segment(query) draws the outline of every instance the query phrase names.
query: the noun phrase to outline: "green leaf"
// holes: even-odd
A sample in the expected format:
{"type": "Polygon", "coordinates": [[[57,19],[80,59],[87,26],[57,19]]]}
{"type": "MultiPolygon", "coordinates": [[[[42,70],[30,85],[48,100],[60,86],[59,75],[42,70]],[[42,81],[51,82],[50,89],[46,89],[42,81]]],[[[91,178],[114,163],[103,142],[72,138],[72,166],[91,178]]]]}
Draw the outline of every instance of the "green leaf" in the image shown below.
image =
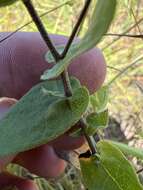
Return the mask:
{"type": "Polygon", "coordinates": [[[105,110],[105,111],[98,113],[91,113],[91,114],[87,116],[86,121],[88,125],[87,132],[88,135],[94,135],[95,133],[95,131],[96,133],[98,129],[102,129],[107,127],[109,120],[108,114],[108,110],[105,110]]]}
{"type": "Polygon", "coordinates": [[[126,144],[118,142],[112,141],[108,141],[118,148],[125,154],[127,154],[138,158],[143,160],[143,150],[141,149],[129,146],[126,144]]]}
{"type": "MultiPolygon", "coordinates": [[[[80,81],[75,77],[71,76],[70,79],[70,84],[72,88],[73,93],[75,91],[73,90],[77,90],[76,89],[81,87],[80,81]]],[[[62,81],[62,85],[63,87],[63,83],[62,81]]],[[[64,93],[64,88],[63,91],[64,93]]]]}
{"type": "Polygon", "coordinates": [[[80,162],[81,170],[83,178],[83,183],[84,181],[85,187],[89,190],[122,190],[143,190],[143,186],[141,185],[134,169],[130,163],[120,151],[120,150],[107,141],[100,141],[97,145],[97,149],[99,154],[88,157],[90,158],[86,158],[84,157],[80,158],[80,162]]]}
{"type": "Polygon", "coordinates": [[[104,168],[100,162],[99,158],[97,156],[93,156],[89,158],[80,158],[80,165],[83,178],[83,182],[88,190],[121,190],[116,183],[104,168]]]}
{"type": "Polygon", "coordinates": [[[108,102],[109,91],[109,87],[108,86],[104,86],[102,87],[96,92],[92,95],[90,97],[90,102],[95,112],[101,112],[105,110],[108,102]]]}
{"type": "Polygon", "coordinates": [[[100,41],[102,37],[107,31],[111,23],[114,16],[116,5],[116,0],[98,0],[92,16],[91,19],[90,23],[88,27],[89,28],[86,33],[82,40],[79,42],[74,43],[68,52],[67,56],[57,64],[51,69],[44,72],[44,73],[41,77],[42,80],[45,80],[55,78],[59,76],[68,66],[71,62],[71,60],[85,52],[86,52],[96,46],[99,41],[100,41]]]}
{"type": "Polygon", "coordinates": [[[10,5],[16,2],[18,0],[0,0],[0,7],[2,7],[10,5]]]}
{"type": "Polygon", "coordinates": [[[143,186],[140,183],[134,168],[132,166],[130,162],[129,162],[118,148],[107,141],[100,141],[97,145],[98,150],[100,154],[100,159],[101,163],[104,168],[113,179],[113,180],[117,183],[121,190],[143,190],[143,186]]]}
{"type": "MultiPolygon", "coordinates": [[[[46,81],[39,84],[34,87],[23,97],[21,99],[11,110],[0,122],[0,156],[3,156],[20,152],[33,148],[46,143],[52,140],[61,135],[71,128],[76,122],[78,122],[84,112],[87,108],[89,101],[89,93],[85,87],[81,87],[73,90],[73,96],[68,98],[66,97],[61,97],[46,93],[43,92],[43,88],[51,91],[55,91],[61,93],[63,92],[62,83],[61,81],[46,81]]],[[[73,82],[75,86],[76,82],[73,82]]]]}

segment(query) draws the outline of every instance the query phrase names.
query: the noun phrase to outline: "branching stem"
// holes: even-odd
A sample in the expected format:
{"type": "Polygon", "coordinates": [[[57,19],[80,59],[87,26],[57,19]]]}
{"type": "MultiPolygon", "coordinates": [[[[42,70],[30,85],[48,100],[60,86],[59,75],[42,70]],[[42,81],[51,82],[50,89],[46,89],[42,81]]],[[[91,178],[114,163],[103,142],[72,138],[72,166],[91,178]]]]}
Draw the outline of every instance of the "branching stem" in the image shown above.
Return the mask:
{"type": "Polygon", "coordinates": [[[70,36],[66,46],[61,56],[61,58],[65,58],[66,55],[73,41],[75,36],[78,31],[81,24],[84,19],[88,9],[91,2],[91,0],[86,0],[85,4],[82,10],[78,20],[71,34],[71,36],[70,36]]]}
{"type": "Polygon", "coordinates": [[[49,36],[49,35],[46,30],[40,18],[37,13],[37,12],[34,7],[31,1],[32,0],[22,0],[31,17],[36,25],[42,37],[47,45],[49,49],[56,61],[58,61],[60,58],[60,56],[58,52],[52,42],[49,36]]]}
{"type": "MultiPolygon", "coordinates": [[[[70,37],[62,56],[58,53],[54,45],[53,45],[48,33],[47,32],[45,28],[32,3],[31,0],[22,0],[29,13],[37,27],[47,46],[51,52],[56,62],[57,63],[66,56],[66,54],[72,43],[75,35],[78,30],[79,27],[84,18],[88,8],[91,1],[92,0],[87,0],[85,5],[74,29],[70,37]]],[[[69,97],[72,95],[72,92],[69,77],[68,72],[65,70],[61,75],[64,87],[65,94],[68,98],[69,97]]],[[[97,153],[96,152],[96,150],[90,138],[91,137],[87,135],[86,131],[86,127],[87,127],[82,118],[81,118],[79,122],[78,122],[83,131],[83,133],[87,141],[89,146],[92,153],[93,154],[97,153]]]]}

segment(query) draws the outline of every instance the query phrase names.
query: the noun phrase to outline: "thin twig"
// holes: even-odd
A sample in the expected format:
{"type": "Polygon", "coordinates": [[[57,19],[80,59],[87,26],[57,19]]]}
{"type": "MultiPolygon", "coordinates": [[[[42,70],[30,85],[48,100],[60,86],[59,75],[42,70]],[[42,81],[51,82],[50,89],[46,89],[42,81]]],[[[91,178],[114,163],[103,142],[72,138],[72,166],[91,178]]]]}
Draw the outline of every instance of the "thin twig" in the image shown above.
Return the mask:
{"type": "Polygon", "coordinates": [[[75,150],[71,151],[76,154],[78,156],[81,154],[75,150]]]}
{"type": "Polygon", "coordinates": [[[136,84],[139,89],[140,89],[141,93],[143,93],[143,83],[139,82],[140,81],[135,81],[136,84]]]}
{"type": "Polygon", "coordinates": [[[143,172],[143,168],[139,169],[136,173],[138,174],[142,172],[143,172]]]}
{"type": "Polygon", "coordinates": [[[71,34],[71,36],[70,36],[66,46],[61,56],[62,56],[63,59],[66,55],[71,45],[78,30],[81,24],[84,19],[88,9],[91,2],[91,0],[86,0],[85,4],[82,11],[81,12],[81,13],[77,22],[71,34]]]}
{"type": "MultiPolygon", "coordinates": [[[[138,22],[134,24],[125,31],[121,34],[123,35],[129,32],[135,27],[140,24],[143,20],[143,18],[141,18],[141,19],[137,21],[138,22]]],[[[108,44],[104,47],[101,49],[104,50],[115,43],[116,42],[122,37],[120,36],[117,37],[117,38],[112,41],[112,42],[108,44]]]]}
{"type": "MultiPolygon", "coordinates": [[[[52,43],[46,30],[45,29],[45,28],[37,13],[37,12],[34,7],[31,1],[32,0],[22,0],[28,11],[33,20],[37,27],[40,33],[51,52],[57,64],[61,59],[61,58],[60,54],[57,51],[55,47],[52,43]]],[[[62,77],[64,88],[65,93],[68,97],[72,95],[72,89],[71,91],[69,76],[67,71],[64,71],[61,75],[62,77]]],[[[91,137],[86,134],[86,127],[87,127],[83,120],[84,119],[80,119],[79,123],[83,131],[85,137],[91,150],[92,154],[94,154],[96,153],[96,149],[93,144],[91,139],[89,138],[91,137]]],[[[81,22],[83,20],[79,21],[81,22]]],[[[81,23],[79,23],[80,26],[81,23]]],[[[80,19],[82,18],[78,18],[80,19]]],[[[71,42],[72,44],[72,41],[71,42]]]]}
{"type": "Polygon", "coordinates": [[[135,60],[129,65],[126,67],[112,79],[108,84],[109,85],[111,85],[116,79],[117,81],[117,77],[118,78],[122,75],[128,70],[135,65],[140,61],[143,59],[143,56],[138,57],[136,60],[135,60]]]}
{"type": "Polygon", "coordinates": [[[138,30],[140,34],[142,34],[139,24],[138,25],[136,17],[132,8],[131,7],[131,12],[135,21],[135,22],[137,25],[138,30]]]}
{"type": "Polygon", "coordinates": [[[49,35],[45,29],[45,28],[40,18],[37,13],[37,12],[34,7],[31,1],[32,0],[22,0],[29,13],[37,27],[42,37],[47,45],[49,49],[56,61],[59,60],[60,56],[60,55],[53,44],[49,36],[49,35]]]}
{"type": "MultiPolygon", "coordinates": [[[[33,20],[32,20],[28,22],[23,25],[15,30],[16,31],[12,32],[2,39],[0,40],[0,44],[1,43],[6,40],[12,36],[25,27],[33,23],[33,20]]],[[[70,1],[68,1],[50,10],[43,13],[44,14],[39,15],[40,19],[41,18],[54,11],[70,3],[72,0],[70,1]]]]}
{"type": "Polygon", "coordinates": [[[64,70],[61,75],[61,77],[63,82],[65,94],[65,96],[69,97],[72,96],[72,89],[70,83],[70,81],[67,70],[64,70]]]}
{"type": "Polygon", "coordinates": [[[92,154],[93,155],[97,152],[95,147],[93,143],[91,138],[90,137],[86,132],[86,129],[87,127],[82,117],[79,122],[79,124],[81,127],[84,135],[87,141],[92,154]]]}
{"type": "Polygon", "coordinates": [[[108,33],[104,35],[107,36],[115,36],[122,37],[135,38],[143,38],[143,35],[141,34],[137,35],[133,34],[118,34],[112,33],[108,33]]]}
{"type": "Polygon", "coordinates": [[[108,65],[107,64],[107,68],[114,70],[118,72],[121,72],[121,70],[115,67],[108,65]]]}

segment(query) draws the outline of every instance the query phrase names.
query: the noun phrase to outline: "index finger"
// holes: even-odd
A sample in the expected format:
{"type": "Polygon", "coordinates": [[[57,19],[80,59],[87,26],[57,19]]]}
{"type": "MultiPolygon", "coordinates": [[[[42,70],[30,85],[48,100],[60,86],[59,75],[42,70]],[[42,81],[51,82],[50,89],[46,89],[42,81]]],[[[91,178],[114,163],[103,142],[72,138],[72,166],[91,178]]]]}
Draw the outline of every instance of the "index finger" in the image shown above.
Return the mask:
{"type": "MultiPolygon", "coordinates": [[[[51,67],[52,65],[47,63],[44,59],[44,56],[47,50],[48,50],[44,42],[39,33],[27,32],[18,32],[0,45],[0,95],[1,97],[5,96],[14,98],[18,99],[22,97],[32,86],[40,82],[40,76],[43,72],[45,70],[51,67]]],[[[94,49],[74,60],[73,61],[69,68],[69,74],[76,76],[80,80],[82,84],[86,85],[90,91],[93,91],[100,87],[104,80],[106,71],[105,61],[103,56],[98,49],[94,49]]],[[[55,45],[63,45],[67,41],[67,37],[56,35],[50,35],[55,45]]],[[[1,36],[5,36],[7,34],[2,32],[1,36]]]]}

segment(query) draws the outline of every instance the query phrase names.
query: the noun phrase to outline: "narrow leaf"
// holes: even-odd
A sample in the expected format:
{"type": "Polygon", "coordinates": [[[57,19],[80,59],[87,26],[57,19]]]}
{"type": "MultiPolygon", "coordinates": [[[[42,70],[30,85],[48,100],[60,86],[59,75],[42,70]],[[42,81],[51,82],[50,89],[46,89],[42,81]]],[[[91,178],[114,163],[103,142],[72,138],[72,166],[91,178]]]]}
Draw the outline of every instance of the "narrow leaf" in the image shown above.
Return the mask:
{"type": "Polygon", "coordinates": [[[61,93],[63,92],[62,83],[61,81],[46,81],[39,84],[34,87],[23,97],[21,99],[11,110],[0,122],[0,156],[3,156],[20,152],[27,150],[48,142],[54,139],[60,135],[64,133],[69,129],[77,122],[78,122],[82,115],[85,111],[88,105],[89,101],[89,95],[87,89],[83,87],[78,88],[73,90],[73,96],[69,98],[56,96],[51,93],[46,95],[43,91],[43,88],[51,91],[55,91],[61,93]]]}
{"type": "Polygon", "coordinates": [[[139,89],[140,89],[141,93],[143,93],[143,83],[142,83],[138,81],[136,81],[136,84],[139,89]]]}
{"type": "Polygon", "coordinates": [[[105,111],[98,113],[91,113],[91,114],[87,116],[86,121],[88,125],[87,131],[88,135],[94,135],[95,133],[95,131],[96,133],[98,129],[102,129],[107,127],[109,119],[108,114],[108,110],[105,110],[105,111]]]}
{"type": "Polygon", "coordinates": [[[118,148],[125,154],[133,156],[143,160],[143,150],[142,149],[129,146],[126,144],[118,142],[112,141],[108,141],[118,148]]]}
{"type": "Polygon", "coordinates": [[[66,57],[57,64],[51,69],[44,72],[44,73],[41,77],[42,80],[51,79],[57,77],[64,71],[64,69],[68,67],[68,66],[71,62],[71,60],[85,52],[91,49],[96,46],[99,41],[100,41],[102,37],[107,31],[114,16],[116,5],[116,0],[98,0],[92,16],[91,19],[88,29],[85,35],[81,41],[74,44],[73,44],[68,53],[66,57]]]}

